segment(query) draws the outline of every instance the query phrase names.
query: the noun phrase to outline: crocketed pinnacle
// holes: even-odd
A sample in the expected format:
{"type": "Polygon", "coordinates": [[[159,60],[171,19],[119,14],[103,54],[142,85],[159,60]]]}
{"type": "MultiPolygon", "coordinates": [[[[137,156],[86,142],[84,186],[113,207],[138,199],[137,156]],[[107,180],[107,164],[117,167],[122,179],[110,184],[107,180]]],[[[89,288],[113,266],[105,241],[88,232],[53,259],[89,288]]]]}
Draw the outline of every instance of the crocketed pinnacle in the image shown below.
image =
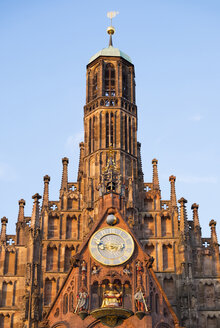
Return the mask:
{"type": "Polygon", "coordinates": [[[177,205],[176,195],[175,184],[176,177],[172,175],[169,177],[170,185],[170,199],[171,207],[176,207],[177,205]]]}
{"type": "Polygon", "coordinates": [[[18,220],[18,222],[24,221],[24,211],[25,201],[26,200],[23,199],[19,200],[18,204],[19,204],[18,220]]]}
{"type": "Polygon", "coordinates": [[[194,229],[197,227],[201,228],[200,227],[198,212],[199,205],[195,203],[193,203],[191,207],[191,208],[193,211],[193,215],[194,229]]]}
{"type": "Polygon", "coordinates": [[[159,184],[158,171],[157,167],[158,161],[157,159],[153,159],[152,161],[153,169],[153,188],[154,190],[158,190],[160,189],[159,184]]]}
{"type": "Polygon", "coordinates": [[[216,221],[212,220],[211,220],[209,224],[209,225],[211,228],[211,239],[213,244],[218,244],[217,236],[216,231],[216,221]]]}
{"type": "Polygon", "coordinates": [[[32,213],[31,220],[31,226],[34,230],[35,229],[40,227],[39,216],[40,211],[39,208],[39,201],[42,197],[37,193],[36,194],[32,196],[33,201],[34,200],[32,213]]]}
{"type": "Polygon", "coordinates": [[[62,179],[61,186],[61,190],[65,190],[64,191],[68,189],[68,167],[69,159],[66,157],[65,156],[62,160],[63,166],[62,179]]]}
{"type": "Polygon", "coordinates": [[[180,229],[181,233],[185,236],[188,234],[189,230],[187,218],[186,208],[185,205],[187,202],[187,200],[182,197],[182,198],[178,200],[178,203],[180,203],[180,229]]]}
{"type": "Polygon", "coordinates": [[[50,176],[46,175],[45,175],[43,179],[44,179],[44,187],[43,202],[42,207],[48,206],[49,198],[49,188],[50,176]]]}

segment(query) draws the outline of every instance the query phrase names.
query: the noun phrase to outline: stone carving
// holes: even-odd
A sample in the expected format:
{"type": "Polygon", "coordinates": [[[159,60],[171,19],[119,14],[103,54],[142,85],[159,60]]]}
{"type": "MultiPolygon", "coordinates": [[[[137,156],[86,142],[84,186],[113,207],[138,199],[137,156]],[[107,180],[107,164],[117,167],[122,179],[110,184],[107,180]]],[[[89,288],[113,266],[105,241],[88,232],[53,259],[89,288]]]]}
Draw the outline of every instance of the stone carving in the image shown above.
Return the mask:
{"type": "Polygon", "coordinates": [[[140,311],[145,312],[143,311],[147,310],[146,302],[145,300],[145,296],[142,291],[140,287],[136,292],[134,296],[135,302],[135,306],[137,311],[140,311]]]}
{"type": "Polygon", "coordinates": [[[130,265],[128,264],[124,267],[123,272],[123,273],[127,275],[131,275],[131,272],[130,265]]]}
{"type": "Polygon", "coordinates": [[[84,311],[87,311],[88,309],[88,296],[89,298],[87,291],[85,290],[83,290],[79,292],[77,296],[78,302],[77,301],[77,306],[75,310],[75,314],[78,310],[78,312],[84,311]]]}
{"type": "Polygon", "coordinates": [[[95,263],[92,267],[92,273],[91,271],[92,275],[98,274],[100,270],[96,265],[95,263]]]}

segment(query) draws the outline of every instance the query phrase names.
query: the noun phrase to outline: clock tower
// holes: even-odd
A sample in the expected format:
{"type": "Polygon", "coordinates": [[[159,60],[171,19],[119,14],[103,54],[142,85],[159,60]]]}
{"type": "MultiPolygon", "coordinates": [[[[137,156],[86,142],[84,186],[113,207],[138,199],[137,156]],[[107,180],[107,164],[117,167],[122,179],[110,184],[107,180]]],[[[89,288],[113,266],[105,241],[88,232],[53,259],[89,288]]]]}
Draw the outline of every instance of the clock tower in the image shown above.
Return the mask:
{"type": "MultiPolygon", "coordinates": [[[[70,327],[74,328],[83,327],[91,328],[112,327],[175,328],[180,327],[179,322],[169,302],[152,269],[153,258],[144,251],[134,230],[138,225],[138,209],[142,208],[144,186],[140,154],[140,145],[137,141],[137,108],[135,100],[135,78],[134,67],[129,56],[113,46],[112,39],[115,30],[111,25],[107,30],[110,36],[109,46],[92,56],[87,66],[86,85],[86,104],[84,108],[84,143],[80,143],[80,158],[78,180],[79,205],[82,217],[81,236],[83,241],[76,253],[72,258],[70,271],[51,307],[47,316],[46,327],[70,327]],[[71,301],[71,312],[68,309],[71,301]],[[153,308],[155,302],[156,312],[153,308]],[[70,300],[68,295],[73,295],[70,300]]],[[[61,204],[65,204],[65,189],[61,193],[61,204]]],[[[155,182],[155,195],[160,195],[159,186],[155,182]]]]}

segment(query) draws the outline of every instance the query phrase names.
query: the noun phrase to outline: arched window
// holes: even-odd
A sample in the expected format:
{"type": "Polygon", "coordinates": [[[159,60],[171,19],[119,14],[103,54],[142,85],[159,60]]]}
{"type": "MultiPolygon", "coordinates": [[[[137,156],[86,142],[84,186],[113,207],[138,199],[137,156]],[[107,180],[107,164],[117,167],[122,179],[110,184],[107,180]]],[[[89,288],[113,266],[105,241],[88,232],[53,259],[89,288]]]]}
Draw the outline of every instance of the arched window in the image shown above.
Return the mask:
{"type": "Polygon", "coordinates": [[[128,143],[127,142],[127,117],[125,114],[125,151],[127,151],[127,147],[128,143]]]}
{"type": "Polygon", "coordinates": [[[129,116],[129,152],[131,155],[131,119],[129,116]]]}
{"type": "Polygon", "coordinates": [[[94,309],[99,308],[100,304],[99,295],[99,290],[98,283],[96,280],[91,287],[91,309],[94,309]]]}
{"type": "Polygon", "coordinates": [[[65,315],[68,311],[68,294],[65,294],[63,300],[63,312],[65,315]]]}
{"type": "Polygon", "coordinates": [[[47,250],[46,268],[46,271],[51,271],[56,270],[56,262],[55,262],[57,258],[57,248],[55,247],[48,247],[47,250]]]}
{"type": "Polygon", "coordinates": [[[4,317],[2,313],[0,316],[0,327],[4,328],[5,327],[4,324],[4,317]]]}
{"type": "Polygon", "coordinates": [[[73,293],[72,291],[69,295],[69,311],[72,312],[73,312],[74,302],[74,298],[73,293]]]}
{"type": "Polygon", "coordinates": [[[127,73],[125,67],[123,67],[122,76],[122,95],[123,97],[128,99],[128,82],[127,73]]]}
{"type": "Polygon", "coordinates": [[[158,313],[159,313],[159,297],[157,293],[155,296],[155,312],[158,313]]]}
{"type": "Polygon", "coordinates": [[[99,122],[99,137],[100,143],[99,147],[102,148],[102,114],[100,111],[99,122]]]}
{"type": "Polygon", "coordinates": [[[110,64],[110,63],[106,65],[105,72],[105,86],[104,95],[107,96],[115,96],[115,70],[113,64],[110,64]]]}
{"type": "Polygon", "coordinates": [[[132,131],[133,143],[133,155],[136,155],[135,140],[135,123],[133,118],[132,120],[132,127],[133,133],[132,131]]]}
{"type": "Polygon", "coordinates": [[[123,148],[123,138],[124,134],[123,131],[123,115],[124,114],[120,113],[120,131],[121,145],[122,150],[123,148]]]}
{"type": "Polygon", "coordinates": [[[15,252],[13,251],[6,251],[5,258],[5,262],[4,271],[5,275],[6,273],[10,274],[14,274],[15,264],[15,252]]]}
{"type": "Polygon", "coordinates": [[[113,147],[113,125],[114,121],[113,117],[113,113],[111,111],[110,118],[110,142],[113,147]]]}
{"type": "Polygon", "coordinates": [[[72,237],[73,224],[72,220],[73,221],[72,217],[69,217],[68,215],[66,222],[66,239],[71,239],[72,237]]]}
{"type": "Polygon", "coordinates": [[[106,115],[106,148],[110,147],[109,146],[109,113],[106,113],[105,117],[106,115]]]}
{"type": "Polygon", "coordinates": [[[93,99],[97,98],[98,90],[98,75],[97,70],[95,70],[93,78],[93,99]]]}
{"type": "Polygon", "coordinates": [[[114,117],[114,145],[116,148],[117,144],[117,138],[116,140],[117,136],[117,132],[116,134],[117,128],[117,112],[115,112],[114,117]]]}
{"type": "Polygon", "coordinates": [[[150,295],[150,309],[153,313],[154,308],[153,299],[153,292],[151,292],[150,295]]]}
{"type": "Polygon", "coordinates": [[[46,305],[46,306],[50,304],[51,303],[52,291],[52,281],[47,279],[46,278],[45,285],[44,300],[44,305],[46,305]]]}
{"type": "Polygon", "coordinates": [[[96,125],[95,120],[95,116],[93,116],[93,120],[92,135],[92,151],[95,151],[95,147],[96,137],[96,128],[95,123],[96,125]]]}
{"type": "Polygon", "coordinates": [[[89,141],[88,139],[89,147],[89,153],[91,153],[91,117],[89,120],[89,141]]]}
{"type": "Polygon", "coordinates": [[[73,252],[73,248],[71,247],[65,247],[65,254],[64,267],[64,271],[67,272],[69,270],[70,266],[71,256],[72,258],[73,252]]]}

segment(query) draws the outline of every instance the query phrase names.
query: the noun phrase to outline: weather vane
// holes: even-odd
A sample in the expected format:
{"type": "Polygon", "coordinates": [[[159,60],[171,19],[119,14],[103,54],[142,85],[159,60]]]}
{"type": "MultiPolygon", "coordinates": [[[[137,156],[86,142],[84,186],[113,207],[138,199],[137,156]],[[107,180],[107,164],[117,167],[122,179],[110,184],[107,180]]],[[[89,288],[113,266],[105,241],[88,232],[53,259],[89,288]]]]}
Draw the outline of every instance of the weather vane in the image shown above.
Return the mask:
{"type": "Polygon", "coordinates": [[[112,11],[107,13],[107,17],[110,18],[111,22],[111,27],[110,25],[107,29],[107,33],[110,35],[109,46],[113,46],[112,41],[112,35],[114,34],[115,30],[113,26],[112,25],[112,19],[117,15],[120,13],[117,11],[112,11]]]}
{"type": "Polygon", "coordinates": [[[119,12],[117,11],[112,11],[107,13],[107,17],[110,18],[111,22],[111,27],[112,25],[112,18],[117,17],[115,16],[119,14],[119,12]]]}

